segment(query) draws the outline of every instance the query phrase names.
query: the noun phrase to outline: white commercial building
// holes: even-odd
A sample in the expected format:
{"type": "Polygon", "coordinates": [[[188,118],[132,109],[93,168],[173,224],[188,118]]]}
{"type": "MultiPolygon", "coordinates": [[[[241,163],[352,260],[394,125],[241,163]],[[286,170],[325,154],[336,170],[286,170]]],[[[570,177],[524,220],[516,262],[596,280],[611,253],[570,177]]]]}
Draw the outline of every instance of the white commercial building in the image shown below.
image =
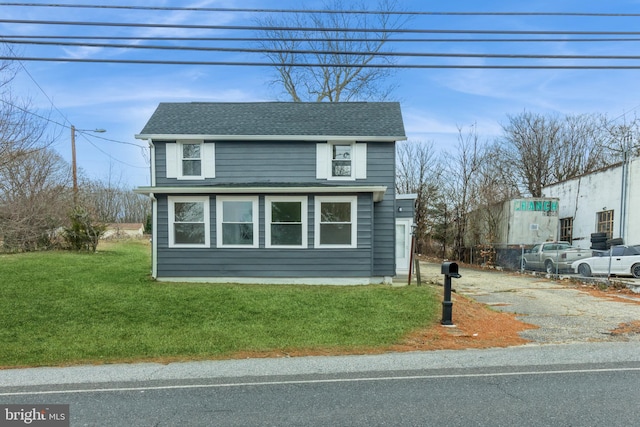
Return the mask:
{"type": "Polygon", "coordinates": [[[640,157],[634,157],[625,162],[611,166],[595,172],[548,186],[543,189],[543,197],[559,198],[559,239],[570,241],[575,245],[584,248],[591,247],[591,233],[607,233],[607,238],[622,238],[625,244],[640,245],[640,157]]]}

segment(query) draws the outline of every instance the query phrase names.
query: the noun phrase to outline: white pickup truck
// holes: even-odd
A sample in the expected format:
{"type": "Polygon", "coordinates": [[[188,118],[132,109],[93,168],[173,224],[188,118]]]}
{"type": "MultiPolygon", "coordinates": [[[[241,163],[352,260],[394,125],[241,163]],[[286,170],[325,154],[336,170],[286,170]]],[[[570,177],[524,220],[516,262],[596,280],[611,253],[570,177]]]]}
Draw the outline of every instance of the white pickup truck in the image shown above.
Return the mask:
{"type": "Polygon", "coordinates": [[[546,242],[534,245],[531,249],[524,251],[522,262],[522,268],[532,270],[543,270],[550,274],[562,271],[572,271],[571,266],[572,263],[582,258],[592,257],[592,251],[590,250],[573,247],[569,242],[546,242]]]}

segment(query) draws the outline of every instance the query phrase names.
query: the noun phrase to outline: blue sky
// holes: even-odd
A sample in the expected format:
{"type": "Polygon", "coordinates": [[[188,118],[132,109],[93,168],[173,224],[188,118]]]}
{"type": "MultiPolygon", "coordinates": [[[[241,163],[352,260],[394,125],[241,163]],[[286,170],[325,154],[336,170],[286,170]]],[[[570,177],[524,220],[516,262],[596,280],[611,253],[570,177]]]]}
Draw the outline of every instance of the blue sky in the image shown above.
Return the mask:
{"type": "MultiPolygon", "coordinates": [[[[79,134],[76,142],[78,166],[91,178],[116,181],[131,187],[149,184],[149,170],[144,141],[135,139],[159,102],[186,102],[193,101],[238,102],[288,100],[268,85],[271,69],[258,67],[216,66],[142,65],[23,61],[23,69],[12,86],[16,95],[30,98],[34,109],[64,126],[57,126],[56,150],[68,161],[71,157],[69,125],[82,129],[106,128],[105,135],[79,134]]],[[[475,125],[482,140],[492,140],[498,135],[508,116],[527,111],[545,114],[603,113],[613,118],[635,115],[640,107],[638,92],[639,70],[504,70],[487,69],[398,69],[392,80],[397,86],[392,99],[401,102],[407,135],[410,141],[432,141],[444,154],[455,146],[458,127],[468,128],[475,125]]],[[[639,31],[640,17],[462,16],[414,16],[405,27],[417,29],[549,31],[639,31]]],[[[66,21],[139,22],[222,25],[254,25],[254,14],[236,13],[143,11],[98,9],[20,7],[0,5],[0,19],[66,21]]],[[[639,55],[640,42],[475,43],[393,44],[397,52],[520,53],[559,55],[639,55]]],[[[405,0],[400,2],[406,11],[457,12],[551,12],[640,13],[640,1],[591,2],[562,0],[526,2],[504,1],[429,1],[405,0]]],[[[130,59],[147,57],[211,61],[264,60],[247,54],[190,52],[174,53],[142,52],[138,50],[55,46],[11,45],[20,57],[110,58],[130,59]]],[[[62,35],[73,34],[151,36],[251,36],[232,31],[221,31],[138,28],[134,29],[0,23],[0,35],[62,35]]],[[[300,9],[300,0],[211,0],[189,1],[97,0],[94,4],[111,5],[300,9]]],[[[399,63],[421,63],[496,64],[505,61],[485,58],[437,59],[400,58],[399,63]]],[[[639,61],[575,60],[561,62],[546,60],[517,60],[517,64],[634,64],[639,61]]],[[[319,8],[319,1],[303,1],[308,8],[319,8]]],[[[429,34],[411,34],[406,37],[436,37],[429,34]]],[[[89,4],[81,0],[66,0],[65,3],[89,4]]],[[[28,3],[63,3],[41,0],[28,3]]],[[[455,37],[489,37],[461,35],[455,37]]]]}

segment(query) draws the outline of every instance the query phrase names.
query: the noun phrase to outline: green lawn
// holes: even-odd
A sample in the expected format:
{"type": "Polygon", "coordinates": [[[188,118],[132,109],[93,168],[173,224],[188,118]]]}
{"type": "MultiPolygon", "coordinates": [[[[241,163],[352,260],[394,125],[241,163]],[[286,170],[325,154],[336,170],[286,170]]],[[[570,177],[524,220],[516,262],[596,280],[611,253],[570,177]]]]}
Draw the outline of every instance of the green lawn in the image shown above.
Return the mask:
{"type": "Polygon", "coordinates": [[[33,366],[160,359],[164,360],[222,358],[246,351],[293,351],[298,349],[363,350],[391,345],[413,330],[436,322],[439,311],[438,298],[429,287],[356,286],[352,287],[318,286],[180,284],[155,282],[149,278],[150,265],[148,244],[139,240],[122,243],[101,243],[96,254],[61,252],[53,252],[0,255],[0,367],[33,366]]]}

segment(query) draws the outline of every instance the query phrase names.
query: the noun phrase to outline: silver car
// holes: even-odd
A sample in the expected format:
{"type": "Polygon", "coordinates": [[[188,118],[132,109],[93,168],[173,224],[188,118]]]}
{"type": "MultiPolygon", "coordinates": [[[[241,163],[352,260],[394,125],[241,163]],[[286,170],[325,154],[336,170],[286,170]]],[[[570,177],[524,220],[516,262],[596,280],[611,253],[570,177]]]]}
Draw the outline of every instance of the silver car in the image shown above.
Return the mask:
{"type": "Polygon", "coordinates": [[[640,278],[640,245],[631,246],[627,245],[618,245],[593,257],[582,259],[572,263],[571,267],[573,271],[583,276],[588,277],[596,275],[632,276],[636,278],[640,278]]]}

